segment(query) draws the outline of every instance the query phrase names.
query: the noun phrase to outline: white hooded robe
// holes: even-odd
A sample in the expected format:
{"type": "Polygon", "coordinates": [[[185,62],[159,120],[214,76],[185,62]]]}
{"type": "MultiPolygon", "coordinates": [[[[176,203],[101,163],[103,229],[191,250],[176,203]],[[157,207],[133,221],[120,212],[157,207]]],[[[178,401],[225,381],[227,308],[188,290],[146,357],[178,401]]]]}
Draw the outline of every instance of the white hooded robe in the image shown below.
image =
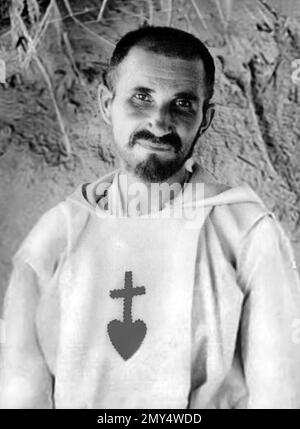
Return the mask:
{"type": "MultiPolygon", "coordinates": [[[[192,219],[170,217],[167,212],[131,217],[116,212],[119,194],[118,170],[85,186],[81,186],[70,196],[44,214],[29,233],[13,257],[13,266],[4,306],[5,341],[1,348],[0,377],[0,407],[5,408],[171,408],[300,408],[300,333],[296,331],[300,320],[300,286],[293,253],[288,239],[273,213],[267,209],[249,185],[245,184],[232,188],[212,182],[204,184],[204,195],[196,200],[187,190],[185,199],[175,198],[174,207],[184,206],[197,216],[192,219]],[[101,206],[104,197],[110,202],[109,211],[101,206]]],[[[202,178],[196,167],[190,183],[201,183],[202,178]]]]}

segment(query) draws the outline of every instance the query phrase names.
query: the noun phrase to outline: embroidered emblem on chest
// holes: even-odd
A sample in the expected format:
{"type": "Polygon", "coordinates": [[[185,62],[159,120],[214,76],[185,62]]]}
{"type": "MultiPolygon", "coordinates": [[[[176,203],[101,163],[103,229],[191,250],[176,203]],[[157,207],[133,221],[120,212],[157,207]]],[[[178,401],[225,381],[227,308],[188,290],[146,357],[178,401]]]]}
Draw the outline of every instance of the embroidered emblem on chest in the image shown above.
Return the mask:
{"type": "Polygon", "coordinates": [[[115,289],[110,291],[110,297],[114,299],[117,298],[123,298],[123,321],[121,320],[115,319],[108,323],[107,328],[110,340],[116,350],[124,360],[128,360],[139,348],[146,334],[147,326],[142,320],[138,319],[133,322],[132,319],[132,301],[134,296],[142,295],[145,294],[145,286],[136,287],[132,287],[132,272],[128,270],[125,274],[125,285],[123,289],[115,289]]]}

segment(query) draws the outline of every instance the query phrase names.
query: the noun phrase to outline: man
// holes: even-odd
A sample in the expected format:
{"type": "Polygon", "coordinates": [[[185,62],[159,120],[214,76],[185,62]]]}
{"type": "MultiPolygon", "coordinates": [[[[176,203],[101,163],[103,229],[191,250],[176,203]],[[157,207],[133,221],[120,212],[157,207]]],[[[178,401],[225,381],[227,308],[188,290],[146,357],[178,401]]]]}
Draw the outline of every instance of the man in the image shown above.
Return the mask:
{"type": "Polygon", "coordinates": [[[246,183],[233,188],[219,183],[204,169],[192,160],[194,145],[209,126],[213,117],[214,62],[206,47],[192,35],[176,29],[160,27],[146,27],[126,34],[116,46],[105,81],[99,88],[99,103],[104,120],[111,125],[115,146],[120,158],[120,168],[94,182],[81,186],[68,198],[44,214],[26,238],[13,258],[14,266],[5,301],[6,342],[2,346],[1,377],[1,407],[29,408],[298,408],[300,404],[300,350],[292,330],[300,319],[300,288],[293,255],[289,242],[272,212],[268,211],[253,190],[246,183]]]}

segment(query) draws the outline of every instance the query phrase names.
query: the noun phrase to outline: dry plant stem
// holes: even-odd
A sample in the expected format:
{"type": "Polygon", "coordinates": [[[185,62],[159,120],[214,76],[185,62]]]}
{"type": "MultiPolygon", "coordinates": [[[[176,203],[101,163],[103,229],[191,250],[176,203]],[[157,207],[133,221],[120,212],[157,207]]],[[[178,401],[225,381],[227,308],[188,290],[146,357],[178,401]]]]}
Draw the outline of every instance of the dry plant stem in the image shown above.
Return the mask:
{"type": "MultiPolygon", "coordinates": [[[[59,21],[63,21],[71,17],[68,13],[67,15],[63,16],[60,17],[62,18],[56,19],[52,19],[47,22],[49,23],[53,23],[59,21]]],[[[82,15],[99,8],[90,8],[88,9],[87,9],[82,12],[77,12],[72,15],[74,16],[78,16],[82,15]]],[[[89,22],[91,21],[85,21],[85,23],[89,22]]],[[[97,22],[95,19],[93,22],[97,22]]],[[[0,36],[1,38],[1,34],[0,36]]]]}
{"type": "Polygon", "coordinates": [[[11,29],[8,30],[4,32],[5,33],[0,34],[0,39],[5,37],[9,34],[11,33],[11,29]]]}
{"type": "Polygon", "coordinates": [[[48,86],[50,94],[56,113],[61,131],[63,135],[66,152],[68,156],[69,157],[72,151],[71,152],[71,147],[70,143],[64,124],[61,114],[57,105],[52,86],[50,79],[43,65],[37,56],[34,53],[33,58],[36,62],[48,86]]]}
{"type": "Polygon", "coordinates": [[[146,0],[148,5],[149,19],[149,25],[153,25],[154,12],[152,0],[146,0]]]}
{"type": "Polygon", "coordinates": [[[30,39],[28,55],[26,55],[25,59],[22,65],[22,67],[27,67],[30,60],[30,51],[35,52],[36,47],[47,28],[48,27],[49,19],[48,19],[52,8],[54,5],[55,0],[51,0],[41,22],[40,22],[37,30],[33,40],[31,38],[27,32],[26,37],[30,39]]]}
{"type": "MultiPolygon", "coordinates": [[[[130,11],[120,7],[117,9],[121,11],[124,13],[137,18],[141,18],[141,15],[144,20],[149,22],[150,25],[150,21],[149,18],[148,18],[141,12],[138,14],[130,11]]],[[[120,20],[118,19],[120,18],[115,18],[116,21],[120,20]]],[[[114,18],[110,19],[113,20],[113,19],[114,18]]]]}
{"type": "MultiPolygon", "coordinates": [[[[36,50],[35,45],[23,22],[21,17],[18,13],[16,16],[17,19],[23,34],[26,38],[28,43],[28,49],[24,61],[20,63],[25,70],[31,59],[34,59],[37,64],[40,71],[47,84],[49,91],[51,99],[53,103],[58,120],[61,131],[63,135],[64,143],[67,155],[71,154],[71,147],[60,112],[56,102],[51,82],[46,70],[38,57],[36,50]]],[[[44,19],[41,24],[43,26],[44,19]]],[[[38,39],[34,42],[37,43],[38,39]]],[[[52,5],[52,1],[49,6],[52,5]]]]}
{"type": "Polygon", "coordinates": [[[228,26],[229,21],[231,20],[231,16],[233,9],[233,4],[234,0],[226,0],[222,3],[225,5],[225,18],[228,26]]]}
{"type": "MultiPolygon", "coordinates": [[[[21,30],[24,37],[26,38],[28,45],[24,61],[22,62],[20,56],[20,61],[22,68],[26,69],[31,59],[34,59],[37,64],[40,71],[47,84],[49,91],[51,99],[53,103],[59,124],[63,137],[66,152],[69,157],[71,150],[71,146],[65,128],[64,123],[55,98],[51,82],[46,70],[38,57],[36,50],[36,45],[39,41],[39,37],[35,38],[35,41],[33,41],[21,17],[20,12],[16,11],[15,14],[15,18],[19,25],[19,29],[21,30]]],[[[39,25],[39,30],[41,29],[50,13],[49,10],[53,5],[55,0],[52,0],[45,14],[46,18],[45,17],[39,25]]],[[[38,35],[40,36],[41,31],[37,31],[38,35]]]]}
{"type": "Polygon", "coordinates": [[[223,12],[223,10],[221,6],[220,0],[215,0],[215,1],[218,11],[224,30],[224,38],[229,51],[230,55],[234,55],[234,48],[232,45],[230,35],[228,32],[228,23],[232,7],[232,1],[230,0],[224,0],[223,3],[226,7],[226,18],[223,12]]]}
{"type": "Polygon", "coordinates": [[[171,26],[172,22],[173,14],[173,0],[168,0],[167,18],[167,26],[171,26]]]}
{"type": "MultiPolygon", "coordinates": [[[[135,13],[131,11],[121,7],[118,7],[118,10],[126,14],[140,19],[141,18],[141,14],[135,13]]],[[[102,19],[102,22],[106,24],[106,23],[111,22],[119,22],[121,18],[117,17],[107,17],[102,19]]],[[[172,18],[172,10],[170,16],[170,8],[164,9],[160,10],[160,13],[167,13],[168,15],[167,22],[169,26],[170,26],[172,18]]],[[[96,18],[95,20],[91,20],[85,21],[85,24],[88,24],[97,22],[96,18]]],[[[148,17],[146,17],[143,13],[143,20],[149,22],[150,22],[148,17]]],[[[172,2],[174,0],[168,0],[172,2]]],[[[69,15],[66,16],[69,17],[69,15]]]]}
{"type": "Polygon", "coordinates": [[[201,22],[204,28],[206,29],[208,28],[204,18],[198,6],[195,1],[196,0],[191,0],[191,2],[195,10],[197,15],[201,22]]]}
{"type": "Polygon", "coordinates": [[[103,16],[104,11],[107,4],[108,0],[103,0],[101,6],[97,19],[97,22],[101,21],[101,20],[103,16]]]}
{"type": "Polygon", "coordinates": [[[184,17],[186,21],[187,25],[187,31],[191,33],[197,37],[198,37],[198,35],[194,28],[188,15],[187,12],[185,12],[184,17]]]}
{"type": "Polygon", "coordinates": [[[260,13],[269,27],[272,28],[273,26],[269,19],[264,11],[266,10],[265,5],[264,3],[259,0],[256,1],[259,7],[258,8],[259,13],[260,13]]]}
{"type": "Polygon", "coordinates": [[[73,56],[72,50],[67,33],[68,32],[63,32],[63,38],[66,48],[68,55],[75,73],[81,84],[87,93],[88,95],[88,92],[85,83],[82,79],[79,71],[76,65],[76,63],[73,56]]]}
{"type": "Polygon", "coordinates": [[[39,6],[36,0],[28,0],[26,1],[28,14],[29,16],[30,24],[33,26],[39,22],[40,14],[39,6]]]}
{"type": "Polygon", "coordinates": [[[255,20],[256,18],[254,14],[253,12],[252,14],[252,12],[247,5],[245,5],[245,9],[248,14],[252,20],[255,20]]]}
{"type": "Polygon", "coordinates": [[[77,19],[74,15],[68,0],[63,0],[66,7],[69,13],[71,18],[80,26],[87,32],[92,35],[96,38],[107,44],[111,47],[114,48],[115,46],[116,45],[112,42],[99,35],[91,30],[77,19]]]}
{"type": "Polygon", "coordinates": [[[67,33],[65,31],[63,34],[63,37],[68,55],[75,73],[89,100],[92,106],[93,105],[94,105],[93,101],[92,101],[87,87],[81,76],[80,72],[77,67],[73,55],[72,50],[67,33]]]}
{"type": "Polygon", "coordinates": [[[219,0],[215,0],[215,1],[218,11],[219,14],[222,22],[224,26],[225,28],[226,26],[226,20],[224,16],[222,8],[220,4],[220,1],[219,0]]]}

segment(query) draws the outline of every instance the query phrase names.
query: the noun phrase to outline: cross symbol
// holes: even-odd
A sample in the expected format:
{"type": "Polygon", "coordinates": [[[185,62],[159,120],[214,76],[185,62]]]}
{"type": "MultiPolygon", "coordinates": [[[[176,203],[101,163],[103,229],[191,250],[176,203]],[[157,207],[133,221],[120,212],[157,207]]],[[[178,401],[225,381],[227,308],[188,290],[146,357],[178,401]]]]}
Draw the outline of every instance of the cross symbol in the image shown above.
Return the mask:
{"type": "Polygon", "coordinates": [[[107,328],[108,333],[111,343],[124,360],[129,359],[138,349],[143,341],[147,331],[147,327],[143,320],[139,319],[132,321],[132,313],[131,315],[133,297],[136,296],[145,294],[145,286],[135,287],[132,286],[132,271],[125,271],[125,284],[123,289],[115,289],[110,291],[110,298],[124,298],[123,305],[123,320],[114,319],[108,323],[107,328]]]}
{"type": "Polygon", "coordinates": [[[125,271],[125,285],[123,289],[115,289],[110,291],[110,298],[124,298],[123,307],[123,323],[128,324],[132,323],[132,312],[131,314],[132,306],[132,300],[134,296],[142,295],[145,294],[145,286],[135,287],[132,286],[132,271],[125,271]]]}

